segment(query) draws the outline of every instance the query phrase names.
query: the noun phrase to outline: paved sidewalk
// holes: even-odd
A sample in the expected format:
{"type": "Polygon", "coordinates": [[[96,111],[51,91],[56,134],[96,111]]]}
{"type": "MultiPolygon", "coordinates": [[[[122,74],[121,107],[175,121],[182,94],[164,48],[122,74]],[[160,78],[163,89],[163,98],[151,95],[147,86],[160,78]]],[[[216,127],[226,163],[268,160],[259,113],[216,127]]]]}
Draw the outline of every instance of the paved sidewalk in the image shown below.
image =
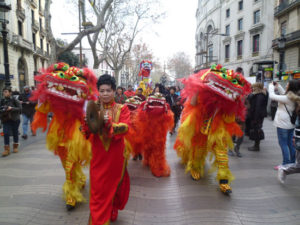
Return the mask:
{"type": "MultiPolygon", "coordinates": [[[[207,175],[203,180],[193,181],[188,174],[184,174],[184,169],[172,148],[176,136],[169,137],[167,144],[167,157],[173,172],[169,178],[154,178],[148,168],[144,168],[140,162],[130,161],[128,167],[131,179],[131,189],[129,201],[124,211],[120,212],[118,221],[112,224],[119,225],[199,225],[235,225],[246,225],[257,224],[274,225],[278,224],[300,225],[300,175],[294,175],[289,176],[285,185],[281,185],[277,180],[277,172],[272,168],[281,162],[281,153],[277,142],[276,131],[269,119],[265,119],[264,127],[266,140],[261,143],[261,152],[249,152],[245,149],[252,144],[246,137],[241,150],[244,158],[230,157],[230,166],[236,178],[232,186],[233,192],[230,198],[220,193],[214,175],[207,175]]],[[[74,212],[67,212],[64,203],[61,198],[64,179],[64,172],[57,157],[45,149],[45,142],[41,135],[28,139],[34,142],[33,138],[40,139],[31,144],[25,143],[18,154],[12,154],[8,157],[0,159],[0,225],[83,225],[87,224],[89,211],[87,203],[79,205],[74,212]]],[[[88,186],[83,195],[88,196],[88,186]]]]}

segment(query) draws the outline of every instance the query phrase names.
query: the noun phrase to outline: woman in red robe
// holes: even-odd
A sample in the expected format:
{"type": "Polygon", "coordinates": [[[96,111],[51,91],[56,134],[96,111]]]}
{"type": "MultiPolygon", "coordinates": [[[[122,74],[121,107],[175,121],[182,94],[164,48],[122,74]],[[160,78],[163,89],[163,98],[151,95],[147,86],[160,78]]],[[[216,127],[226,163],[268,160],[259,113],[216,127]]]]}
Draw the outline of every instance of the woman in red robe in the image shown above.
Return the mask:
{"type": "MultiPolygon", "coordinates": [[[[114,93],[116,88],[115,79],[109,75],[102,75],[99,79],[97,84],[99,91],[99,103],[104,107],[104,123],[105,123],[102,134],[94,134],[89,138],[92,142],[92,158],[90,168],[90,214],[89,225],[99,225],[108,224],[112,221],[116,221],[118,214],[118,210],[123,210],[128,200],[130,188],[130,182],[128,173],[126,168],[127,162],[127,157],[124,141],[124,135],[128,132],[130,117],[130,112],[127,106],[118,104],[114,102],[114,93]]],[[[85,125],[85,134],[89,133],[88,129],[85,125]]]]}

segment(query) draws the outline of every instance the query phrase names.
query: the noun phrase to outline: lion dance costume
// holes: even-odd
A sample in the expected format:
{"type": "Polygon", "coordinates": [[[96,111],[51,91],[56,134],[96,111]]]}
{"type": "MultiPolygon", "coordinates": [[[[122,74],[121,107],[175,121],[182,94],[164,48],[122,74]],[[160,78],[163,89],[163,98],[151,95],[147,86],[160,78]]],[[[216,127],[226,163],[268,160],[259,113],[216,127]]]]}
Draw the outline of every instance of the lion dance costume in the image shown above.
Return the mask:
{"type": "Polygon", "coordinates": [[[183,91],[183,97],[187,98],[181,121],[181,125],[178,131],[178,135],[174,146],[178,155],[182,159],[182,163],[186,165],[186,172],[190,172],[193,179],[198,180],[204,176],[204,171],[205,159],[208,152],[211,152],[215,159],[211,171],[217,170],[217,179],[219,182],[220,189],[223,193],[227,194],[231,193],[230,183],[234,178],[229,169],[227,152],[229,148],[233,148],[232,135],[240,136],[243,134],[239,126],[235,121],[236,117],[244,120],[245,112],[245,108],[241,98],[250,92],[250,85],[241,74],[235,73],[231,70],[227,70],[220,65],[214,65],[208,70],[203,70],[196,74],[192,75],[186,79],[181,80],[185,87],[183,91]]]}
{"type": "Polygon", "coordinates": [[[152,92],[151,87],[149,80],[150,75],[152,68],[152,62],[148,60],[143,60],[140,64],[140,68],[139,73],[138,75],[140,76],[142,80],[140,81],[139,86],[138,88],[142,88],[143,90],[143,95],[145,96],[149,96],[151,92],[152,92]]]}
{"type": "Polygon", "coordinates": [[[165,147],[167,134],[173,127],[173,114],[168,105],[164,97],[160,94],[156,94],[156,95],[148,97],[147,101],[143,102],[140,107],[136,109],[135,113],[132,117],[132,123],[133,125],[126,138],[132,148],[133,156],[141,154],[143,155],[143,165],[149,166],[154,176],[160,177],[163,176],[170,176],[170,169],[166,159],[165,147]]]}
{"type": "Polygon", "coordinates": [[[84,104],[89,100],[95,100],[98,92],[96,86],[96,77],[91,71],[85,68],[84,70],[74,67],[69,67],[69,65],[64,63],[58,63],[51,66],[40,75],[35,78],[39,83],[37,89],[33,94],[32,100],[38,101],[32,127],[35,132],[38,128],[43,128],[44,132],[47,128],[47,116],[49,112],[53,112],[53,117],[49,126],[46,140],[48,149],[54,152],[54,154],[59,156],[66,175],[66,180],[63,186],[64,197],[66,201],[67,210],[73,209],[77,202],[82,202],[85,200],[80,191],[85,185],[86,178],[82,170],[82,166],[88,165],[91,157],[91,148],[90,143],[80,131],[80,127],[85,114],[84,109],[84,104]]]}

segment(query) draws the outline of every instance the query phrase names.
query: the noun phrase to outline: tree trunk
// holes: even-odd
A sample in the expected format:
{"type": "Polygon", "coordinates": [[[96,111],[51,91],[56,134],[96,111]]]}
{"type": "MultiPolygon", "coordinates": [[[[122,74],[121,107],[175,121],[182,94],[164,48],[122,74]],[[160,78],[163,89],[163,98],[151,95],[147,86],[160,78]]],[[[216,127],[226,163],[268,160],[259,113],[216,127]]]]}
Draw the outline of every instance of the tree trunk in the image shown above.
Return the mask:
{"type": "Polygon", "coordinates": [[[120,70],[119,69],[115,69],[114,72],[115,77],[117,85],[118,86],[120,86],[119,80],[119,76],[120,70]]]}

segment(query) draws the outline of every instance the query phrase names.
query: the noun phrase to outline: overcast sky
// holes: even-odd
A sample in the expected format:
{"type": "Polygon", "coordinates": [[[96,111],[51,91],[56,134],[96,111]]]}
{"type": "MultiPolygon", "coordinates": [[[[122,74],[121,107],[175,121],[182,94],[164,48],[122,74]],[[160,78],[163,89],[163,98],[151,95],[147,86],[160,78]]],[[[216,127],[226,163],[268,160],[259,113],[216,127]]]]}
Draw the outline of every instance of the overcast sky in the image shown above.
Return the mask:
{"type": "MultiPolygon", "coordinates": [[[[152,49],[155,56],[160,59],[161,63],[167,62],[168,58],[178,51],[184,51],[189,55],[192,61],[192,65],[194,65],[195,47],[195,40],[196,20],[195,16],[197,7],[197,0],[161,0],[162,6],[166,12],[166,16],[161,23],[150,27],[144,32],[139,35],[137,39],[142,39],[152,49]]],[[[60,35],[64,32],[78,32],[78,20],[73,17],[78,15],[78,9],[72,7],[62,2],[66,2],[68,1],[54,0],[51,8],[52,20],[52,26],[55,37],[71,41],[76,36],[68,35],[60,35]]],[[[84,47],[89,47],[87,43],[84,47]]]]}

